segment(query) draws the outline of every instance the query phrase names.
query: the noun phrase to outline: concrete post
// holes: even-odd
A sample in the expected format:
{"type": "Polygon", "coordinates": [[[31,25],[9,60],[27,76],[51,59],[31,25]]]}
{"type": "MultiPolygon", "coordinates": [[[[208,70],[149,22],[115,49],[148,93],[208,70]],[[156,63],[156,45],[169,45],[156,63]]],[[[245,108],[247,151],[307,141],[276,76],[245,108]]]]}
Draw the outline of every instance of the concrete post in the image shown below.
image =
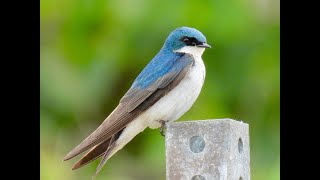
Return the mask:
{"type": "Polygon", "coordinates": [[[250,158],[249,135],[249,126],[248,124],[230,119],[218,119],[214,120],[209,120],[189,121],[168,123],[165,139],[166,139],[166,179],[169,180],[250,180],[250,158]]]}

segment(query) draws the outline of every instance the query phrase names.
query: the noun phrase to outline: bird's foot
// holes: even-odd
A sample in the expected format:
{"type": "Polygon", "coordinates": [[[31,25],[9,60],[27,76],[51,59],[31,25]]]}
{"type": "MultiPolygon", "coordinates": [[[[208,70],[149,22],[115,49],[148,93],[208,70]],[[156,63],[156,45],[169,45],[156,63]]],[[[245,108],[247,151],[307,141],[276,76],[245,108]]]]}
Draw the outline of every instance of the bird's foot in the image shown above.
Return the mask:
{"type": "Polygon", "coordinates": [[[164,136],[165,136],[166,122],[167,121],[162,120],[158,121],[161,123],[160,132],[161,135],[164,136]]]}

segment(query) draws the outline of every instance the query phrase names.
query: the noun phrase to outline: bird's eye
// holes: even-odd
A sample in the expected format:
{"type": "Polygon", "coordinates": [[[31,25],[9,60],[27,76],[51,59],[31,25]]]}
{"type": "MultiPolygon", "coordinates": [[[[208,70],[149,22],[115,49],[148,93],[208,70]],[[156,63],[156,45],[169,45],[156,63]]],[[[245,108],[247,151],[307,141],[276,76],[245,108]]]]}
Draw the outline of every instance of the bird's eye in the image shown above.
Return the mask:
{"type": "Polygon", "coordinates": [[[192,46],[196,46],[196,43],[194,42],[193,41],[192,46]]]}
{"type": "Polygon", "coordinates": [[[189,40],[189,38],[185,38],[184,37],[183,42],[188,42],[189,40]]]}

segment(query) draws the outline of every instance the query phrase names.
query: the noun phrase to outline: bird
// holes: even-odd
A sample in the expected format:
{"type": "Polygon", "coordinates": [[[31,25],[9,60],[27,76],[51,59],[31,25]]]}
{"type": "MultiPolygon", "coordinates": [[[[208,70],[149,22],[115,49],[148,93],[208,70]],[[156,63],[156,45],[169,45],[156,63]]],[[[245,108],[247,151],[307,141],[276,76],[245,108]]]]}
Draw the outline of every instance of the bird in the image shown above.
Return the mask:
{"type": "Polygon", "coordinates": [[[89,150],[84,156],[73,165],[72,170],[77,169],[85,165],[102,156],[100,163],[96,169],[95,176],[98,174],[107,161],[111,157],[128,143],[138,134],[147,128],[155,129],[160,127],[160,132],[163,136],[163,130],[166,124],[177,120],[190,109],[198,97],[204,83],[206,73],[206,69],[202,59],[202,55],[206,48],[212,48],[207,42],[206,38],[200,31],[194,28],[184,26],[174,29],[168,36],[160,50],[141,72],[134,81],[129,89],[124,95],[117,106],[111,113],[102,123],[102,124],[77,146],[73,149],[64,157],[64,161],[68,160],[88,150],[89,150]]]}

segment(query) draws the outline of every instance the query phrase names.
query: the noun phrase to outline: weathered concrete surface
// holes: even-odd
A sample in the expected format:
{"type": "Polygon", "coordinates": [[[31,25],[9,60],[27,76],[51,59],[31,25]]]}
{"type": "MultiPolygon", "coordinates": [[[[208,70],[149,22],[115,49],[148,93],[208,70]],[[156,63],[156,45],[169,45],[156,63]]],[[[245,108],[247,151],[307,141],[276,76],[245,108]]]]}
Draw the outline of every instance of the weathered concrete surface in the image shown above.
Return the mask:
{"type": "Polygon", "coordinates": [[[249,126],[248,124],[230,119],[216,119],[212,120],[203,120],[168,123],[165,139],[166,139],[166,179],[169,180],[220,180],[250,180],[250,158],[249,135],[249,126]],[[191,138],[198,135],[200,137],[191,138]]]}

